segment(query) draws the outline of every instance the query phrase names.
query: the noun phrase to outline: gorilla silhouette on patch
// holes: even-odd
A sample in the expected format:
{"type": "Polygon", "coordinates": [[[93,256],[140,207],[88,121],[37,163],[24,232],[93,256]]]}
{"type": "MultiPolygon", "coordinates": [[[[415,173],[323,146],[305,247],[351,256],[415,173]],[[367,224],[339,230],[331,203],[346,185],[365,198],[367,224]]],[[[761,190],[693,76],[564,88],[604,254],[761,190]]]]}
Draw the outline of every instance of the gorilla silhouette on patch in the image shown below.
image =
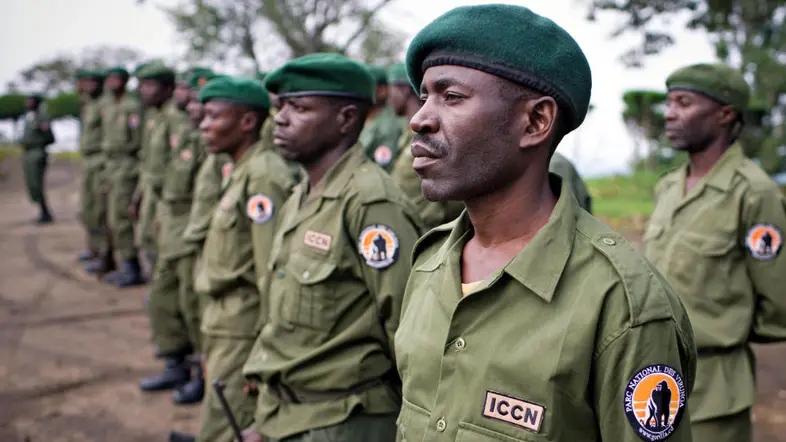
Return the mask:
{"type": "Polygon", "coordinates": [[[372,258],[376,261],[381,261],[387,259],[387,244],[384,238],[378,233],[372,241],[372,258]]]}
{"type": "Polygon", "coordinates": [[[662,381],[653,389],[647,402],[647,417],[644,424],[650,428],[664,428],[669,424],[671,392],[666,381],[662,381]],[[654,420],[654,424],[650,423],[654,420]]]}

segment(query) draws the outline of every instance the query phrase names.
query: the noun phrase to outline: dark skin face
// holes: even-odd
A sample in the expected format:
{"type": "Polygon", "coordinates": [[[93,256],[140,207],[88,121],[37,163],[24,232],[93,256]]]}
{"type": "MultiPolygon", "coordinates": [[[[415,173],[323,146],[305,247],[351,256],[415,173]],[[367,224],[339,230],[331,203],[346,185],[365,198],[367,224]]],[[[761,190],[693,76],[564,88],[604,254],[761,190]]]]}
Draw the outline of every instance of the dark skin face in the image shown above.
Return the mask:
{"type": "Polygon", "coordinates": [[[94,78],[93,78],[83,80],[82,91],[84,93],[86,93],[92,97],[95,97],[101,93],[100,82],[94,78]]]}
{"type": "Polygon", "coordinates": [[[281,155],[286,158],[308,166],[319,162],[326,153],[337,148],[341,148],[342,140],[346,138],[358,121],[358,110],[355,105],[337,106],[330,98],[318,96],[278,98],[279,110],[274,119],[276,126],[274,133],[274,143],[279,147],[281,155]]]}
{"type": "Polygon", "coordinates": [[[143,102],[146,106],[159,107],[171,97],[173,92],[173,88],[171,85],[167,85],[157,80],[149,79],[142,79],[140,82],[140,86],[139,90],[143,102]]]}
{"type": "Polygon", "coordinates": [[[105,81],[105,88],[114,93],[115,93],[121,90],[125,87],[126,83],[126,79],[121,76],[117,74],[110,74],[105,81]]]}
{"type": "Polygon", "coordinates": [[[540,166],[546,171],[549,156],[548,147],[553,139],[553,129],[556,125],[557,105],[552,97],[534,96],[528,99],[520,99],[509,92],[519,89],[502,79],[484,72],[463,67],[446,65],[429,68],[425,73],[420,92],[422,106],[410,121],[410,126],[417,134],[412,142],[413,168],[422,177],[422,194],[429,200],[456,200],[467,201],[479,198],[504,188],[521,177],[531,165],[540,166]]]}
{"type": "Polygon", "coordinates": [[[25,100],[25,106],[28,111],[32,111],[36,110],[39,106],[39,101],[37,98],[33,97],[27,97],[25,100]]]}
{"type": "Polygon", "coordinates": [[[383,107],[386,102],[388,98],[389,93],[389,89],[387,84],[378,84],[376,88],[375,101],[375,106],[379,107],[383,107]]]}
{"type": "Polygon", "coordinates": [[[203,105],[204,115],[199,127],[202,137],[211,153],[227,153],[233,156],[238,149],[242,147],[245,141],[251,138],[258,137],[260,116],[256,111],[227,102],[218,100],[211,100],[203,105]]]}
{"type": "Polygon", "coordinates": [[[199,125],[204,117],[204,105],[200,102],[199,97],[199,92],[194,90],[195,91],[189,91],[189,101],[186,106],[186,110],[188,114],[190,119],[194,124],[199,125]]]}
{"type": "Polygon", "coordinates": [[[729,132],[737,117],[737,113],[732,106],[723,105],[703,95],[688,91],[678,90],[673,90],[668,92],[665,115],[665,132],[674,149],[691,153],[703,152],[718,141],[720,137],[728,137],[729,132]]]}
{"type": "Polygon", "coordinates": [[[173,96],[176,106],[181,110],[186,110],[186,106],[188,105],[191,100],[191,92],[190,88],[186,85],[179,83],[175,87],[173,96]]]}
{"type": "Polygon", "coordinates": [[[412,90],[409,85],[401,84],[394,84],[389,86],[389,93],[387,103],[394,111],[399,116],[406,116],[408,98],[409,99],[413,94],[412,90]]]}

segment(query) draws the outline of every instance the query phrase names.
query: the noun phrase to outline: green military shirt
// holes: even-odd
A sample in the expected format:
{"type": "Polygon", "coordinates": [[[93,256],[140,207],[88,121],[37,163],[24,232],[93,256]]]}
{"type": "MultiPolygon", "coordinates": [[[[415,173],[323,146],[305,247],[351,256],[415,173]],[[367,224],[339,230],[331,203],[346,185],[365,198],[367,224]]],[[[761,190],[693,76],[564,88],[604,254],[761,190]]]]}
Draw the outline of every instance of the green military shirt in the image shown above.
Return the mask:
{"type": "Polygon", "coordinates": [[[411,152],[411,144],[415,133],[407,128],[400,144],[399,155],[391,172],[391,176],[396,183],[410,200],[415,207],[422,221],[428,228],[432,228],[455,219],[464,209],[463,203],[458,201],[429,201],[423,196],[421,188],[421,179],[414,170],[412,166],[414,158],[411,152]]]}
{"type": "Polygon", "coordinates": [[[43,149],[48,145],[55,141],[51,128],[51,122],[44,105],[40,105],[37,111],[29,111],[25,114],[23,134],[20,140],[20,143],[24,149],[43,149]]]}
{"type": "Polygon", "coordinates": [[[533,238],[505,267],[464,295],[461,274],[461,253],[472,235],[472,226],[466,211],[452,223],[436,228],[421,238],[413,253],[413,271],[408,281],[400,325],[395,338],[398,369],[403,381],[403,407],[398,420],[398,441],[472,441],[629,442],[647,440],[691,441],[689,423],[683,417],[695,374],[695,348],[687,315],[669,286],[625,239],[581,209],[574,197],[556,175],[551,175],[553,190],[561,195],[546,225],[533,238]],[[648,400],[667,409],[667,425],[654,428],[646,425],[648,400]]]}
{"type": "Polygon", "coordinates": [[[400,138],[402,134],[402,124],[401,120],[395,113],[391,107],[385,106],[365,125],[358,141],[363,144],[367,157],[388,171],[392,168],[399,153],[400,138]]]}
{"type": "Polygon", "coordinates": [[[183,234],[185,240],[194,244],[196,248],[201,249],[207,234],[213,212],[220,200],[223,185],[228,179],[233,169],[233,164],[230,157],[225,154],[207,154],[198,171],[194,181],[193,199],[190,211],[188,224],[183,234]]]}
{"type": "Polygon", "coordinates": [[[159,197],[162,188],[169,161],[173,156],[172,152],[178,149],[180,132],[183,126],[188,124],[187,115],[178,109],[171,100],[160,109],[150,108],[145,109],[145,127],[140,158],[141,162],[140,167],[140,185],[149,186],[159,197]]]}
{"type": "Polygon", "coordinates": [[[420,232],[414,211],[387,174],[366,159],[359,143],[345,153],[312,189],[307,178],[298,186],[281,211],[281,224],[275,240],[268,273],[269,283],[261,283],[269,295],[270,315],[243,370],[245,375],[261,379],[265,386],[260,393],[255,426],[264,436],[280,438],[342,422],[354,411],[360,409],[369,414],[396,413],[400,405],[391,340],[398,326],[400,304],[410,266],[408,257],[420,232]]]}
{"type": "Polygon", "coordinates": [[[590,194],[584,182],[572,163],[565,157],[557,152],[555,152],[552,157],[549,167],[549,171],[560,176],[566,183],[575,196],[582,208],[592,214],[591,199],[590,194]]]}
{"type": "Polygon", "coordinates": [[[644,238],[646,255],[663,274],[679,295],[689,314],[694,329],[699,356],[696,386],[691,401],[691,418],[697,421],[733,414],[751,407],[755,401],[754,368],[747,346],[748,342],[769,342],[786,340],[786,255],[782,253],[783,233],[786,229],[786,202],[777,187],[761,169],[744,156],[741,147],[735,145],[730,148],[706,176],[689,193],[684,191],[688,169],[686,165],[664,176],[656,187],[656,205],[644,238]]]}
{"type": "Polygon", "coordinates": [[[191,124],[182,124],[176,135],[176,144],[163,181],[162,196],[157,208],[157,213],[161,223],[159,235],[158,255],[165,259],[180,257],[195,252],[198,246],[192,241],[188,241],[184,234],[187,226],[192,205],[197,174],[206,154],[199,130],[191,124]]]}
{"type": "Polygon", "coordinates": [[[295,182],[281,156],[258,142],[238,161],[225,185],[221,199],[213,214],[204,245],[200,268],[195,279],[195,288],[198,293],[209,295],[213,301],[208,303],[203,314],[201,329],[205,335],[245,338],[253,338],[258,334],[261,316],[266,318],[257,287],[257,281],[266,267],[273,240],[273,235],[280,216],[278,212],[290,193],[295,182]],[[241,297],[231,295],[243,291],[241,297]],[[255,296],[246,296],[250,292],[255,296]]]}
{"type": "Polygon", "coordinates": [[[102,140],[102,106],[108,102],[102,97],[97,98],[90,98],[82,105],[80,117],[81,122],[80,133],[80,155],[84,158],[102,154],[102,148],[101,144],[102,140]]]}
{"type": "Polygon", "coordinates": [[[113,96],[109,98],[101,109],[103,130],[102,149],[108,159],[113,160],[133,159],[135,163],[139,152],[142,132],[141,105],[137,99],[125,93],[118,101],[113,96]]]}

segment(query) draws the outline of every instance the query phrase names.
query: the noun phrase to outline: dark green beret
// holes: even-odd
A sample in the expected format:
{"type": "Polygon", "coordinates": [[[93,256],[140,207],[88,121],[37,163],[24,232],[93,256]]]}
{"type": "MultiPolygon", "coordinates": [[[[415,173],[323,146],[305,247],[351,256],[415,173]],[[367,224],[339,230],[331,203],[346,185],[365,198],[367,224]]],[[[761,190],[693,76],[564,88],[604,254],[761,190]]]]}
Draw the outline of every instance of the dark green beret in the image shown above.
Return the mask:
{"type": "Polygon", "coordinates": [[[389,84],[401,84],[410,85],[409,79],[407,75],[406,65],[403,63],[398,63],[389,67],[387,71],[387,80],[389,84]]]}
{"type": "Polygon", "coordinates": [[[388,83],[387,72],[386,68],[381,66],[373,65],[366,65],[367,68],[372,75],[375,79],[377,85],[384,85],[388,83]]]}
{"type": "Polygon", "coordinates": [[[107,76],[114,75],[118,75],[124,79],[128,79],[130,75],[128,71],[122,66],[116,66],[109,68],[106,72],[107,76]]]}
{"type": "Polygon", "coordinates": [[[257,70],[255,76],[256,80],[264,83],[264,81],[268,74],[269,73],[257,70]]]}
{"type": "Polygon", "coordinates": [[[723,64],[695,64],[677,70],[666,79],[667,90],[686,90],[702,94],[724,105],[730,105],[742,112],[747,109],[750,96],[750,89],[742,74],[738,71],[723,64]]]}
{"type": "Polygon", "coordinates": [[[87,69],[80,69],[76,71],[75,77],[77,80],[90,79],[102,80],[106,77],[106,73],[104,71],[87,69]]]}
{"type": "Polygon", "coordinates": [[[414,88],[419,91],[426,70],[430,67],[442,65],[457,65],[486,72],[554,98],[566,118],[569,130],[573,130],[583,122],[589,107],[592,83],[590,66],[582,50],[576,42],[566,31],[551,20],[520,6],[495,4],[455,8],[436,19],[417,34],[408,48],[406,62],[408,74],[414,88]]]}
{"type": "Polygon", "coordinates": [[[139,69],[135,72],[135,76],[140,79],[149,80],[170,81],[170,82],[175,80],[176,74],[173,69],[160,62],[152,62],[139,69]]]}
{"type": "Polygon", "coordinates": [[[191,89],[196,89],[198,90],[205,86],[208,82],[218,75],[210,71],[196,71],[191,74],[188,80],[188,84],[191,89]]]}
{"type": "Polygon", "coordinates": [[[268,75],[265,80],[265,88],[272,93],[284,98],[294,96],[332,96],[362,99],[374,103],[377,82],[365,66],[342,55],[333,53],[315,53],[291,60],[268,75]]]}
{"type": "Polygon", "coordinates": [[[211,100],[223,100],[257,109],[269,109],[271,104],[268,94],[264,87],[256,80],[246,78],[226,76],[218,76],[208,81],[205,86],[201,88],[199,97],[201,102],[205,103],[211,100]]]}

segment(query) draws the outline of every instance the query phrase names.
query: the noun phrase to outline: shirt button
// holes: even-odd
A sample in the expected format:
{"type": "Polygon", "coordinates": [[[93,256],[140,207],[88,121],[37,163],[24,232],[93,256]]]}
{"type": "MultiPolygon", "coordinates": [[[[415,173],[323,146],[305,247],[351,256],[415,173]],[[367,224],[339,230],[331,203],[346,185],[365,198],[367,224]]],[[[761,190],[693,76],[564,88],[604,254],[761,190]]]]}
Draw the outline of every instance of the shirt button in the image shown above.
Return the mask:
{"type": "Polygon", "coordinates": [[[303,276],[304,279],[307,279],[310,275],[309,271],[304,271],[302,276],[303,276]]]}
{"type": "Polygon", "coordinates": [[[277,274],[277,275],[279,279],[283,279],[285,277],[286,273],[283,271],[279,271],[277,274]]]}
{"type": "Polygon", "coordinates": [[[445,418],[441,418],[437,421],[436,426],[436,428],[438,432],[442,432],[445,431],[447,425],[444,419],[445,418]]]}
{"type": "Polygon", "coordinates": [[[461,350],[465,348],[466,344],[463,338],[458,338],[455,343],[456,350],[461,350]]]}
{"type": "Polygon", "coordinates": [[[605,244],[610,246],[614,246],[616,243],[616,241],[614,239],[610,238],[603,238],[602,241],[605,244]]]}

